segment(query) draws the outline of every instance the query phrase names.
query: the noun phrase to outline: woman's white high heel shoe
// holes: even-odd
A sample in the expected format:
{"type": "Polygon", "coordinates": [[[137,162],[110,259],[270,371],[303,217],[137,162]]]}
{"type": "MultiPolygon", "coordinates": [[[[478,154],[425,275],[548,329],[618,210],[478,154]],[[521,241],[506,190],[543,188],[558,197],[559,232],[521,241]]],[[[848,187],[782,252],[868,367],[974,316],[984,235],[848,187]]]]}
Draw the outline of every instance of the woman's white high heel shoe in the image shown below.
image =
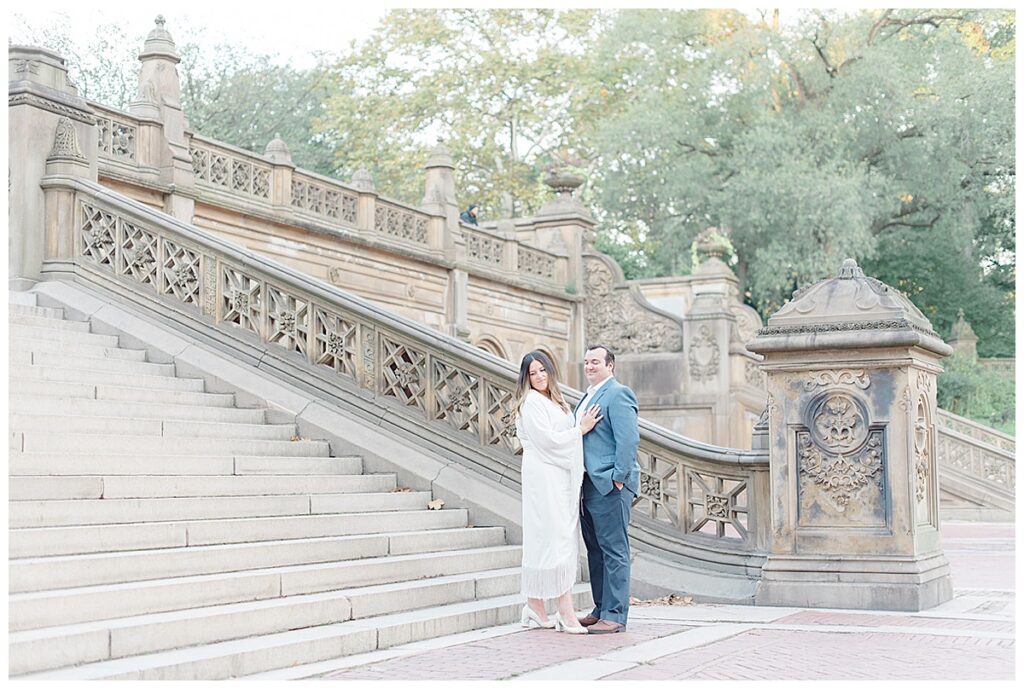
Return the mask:
{"type": "Polygon", "coordinates": [[[555,627],[556,623],[549,619],[543,622],[537,613],[530,608],[529,605],[525,605],[522,612],[521,621],[522,626],[529,628],[534,628],[536,627],[549,629],[555,627]]]}
{"type": "Polygon", "coordinates": [[[569,633],[570,634],[588,634],[588,629],[577,622],[577,626],[569,626],[564,624],[558,612],[553,614],[554,626],[556,631],[569,633]]]}

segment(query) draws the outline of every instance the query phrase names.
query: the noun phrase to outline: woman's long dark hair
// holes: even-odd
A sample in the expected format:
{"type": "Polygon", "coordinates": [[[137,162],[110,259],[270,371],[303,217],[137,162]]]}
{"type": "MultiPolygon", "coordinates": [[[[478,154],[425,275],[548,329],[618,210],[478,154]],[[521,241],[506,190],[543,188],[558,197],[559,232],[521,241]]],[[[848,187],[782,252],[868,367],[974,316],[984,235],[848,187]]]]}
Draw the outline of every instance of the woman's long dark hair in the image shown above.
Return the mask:
{"type": "Polygon", "coordinates": [[[518,416],[520,409],[532,387],[529,378],[529,368],[534,361],[539,361],[544,368],[548,375],[547,396],[565,411],[569,412],[570,408],[560,391],[557,371],[549,357],[541,351],[535,350],[525,354],[521,362],[513,408],[514,415],[518,416]]]}

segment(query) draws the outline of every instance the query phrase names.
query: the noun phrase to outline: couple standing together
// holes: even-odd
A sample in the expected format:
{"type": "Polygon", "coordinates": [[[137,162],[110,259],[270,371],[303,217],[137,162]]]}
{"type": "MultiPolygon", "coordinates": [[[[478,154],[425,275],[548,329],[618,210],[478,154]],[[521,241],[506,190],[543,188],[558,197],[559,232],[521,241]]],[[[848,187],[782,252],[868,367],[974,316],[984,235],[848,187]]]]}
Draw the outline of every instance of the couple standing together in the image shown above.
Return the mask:
{"type": "Polygon", "coordinates": [[[562,396],[553,364],[543,352],[533,351],[523,358],[519,373],[516,402],[516,429],[523,448],[522,471],[523,531],[522,591],[528,601],[522,613],[523,626],[551,628],[575,634],[624,632],[629,608],[630,559],[627,532],[631,504],[638,488],[639,468],[636,458],[639,441],[637,401],[633,391],[614,380],[614,354],[606,346],[597,345],[587,348],[583,369],[589,386],[585,396],[573,411],[562,396]],[[571,592],[576,580],[580,528],[586,547],[594,606],[593,612],[577,621],[571,592]],[[557,612],[549,620],[543,600],[557,598],[557,612]]]}

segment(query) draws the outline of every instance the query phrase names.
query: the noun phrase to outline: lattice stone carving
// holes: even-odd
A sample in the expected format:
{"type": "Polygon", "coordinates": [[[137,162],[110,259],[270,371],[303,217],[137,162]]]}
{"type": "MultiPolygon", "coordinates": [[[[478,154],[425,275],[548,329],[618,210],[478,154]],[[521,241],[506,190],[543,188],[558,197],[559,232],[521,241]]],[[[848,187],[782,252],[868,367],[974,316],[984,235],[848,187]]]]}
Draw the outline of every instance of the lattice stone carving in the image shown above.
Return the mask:
{"type": "Polygon", "coordinates": [[[638,512],[657,521],[669,524],[677,528],[681,527],[680,490],[683,467],[680,463],[642,449],[638,453],[638,462],[640,469],[639,492],[634,502],[638,512]]]}
{"type": "Polygon", "coordinates": [[[262,308],[262,282],[257,278],[249,275],[231,266],[223,266],[221,295],[222,305],[222,322],[233,323],[260,336],[261,333],[260,320],[262,308]]]}
{"type": "Polygon", "coordinates": [[[713,475],[688,468],[685,473],[687,501],[686,533],[699,533],[721,539],[746,539],[749,527],[748,483],[746,479],[713,475]]]}
{"type": "Polygon", "coordinates": [[[433,378],[434,418],[445,422],[457,430],[471,433],[476,437],[479,433],[480,418],[479,391],[479,377],[434,358],[432,368],[433,378]]]}
{"type": "Polygon", "coordinates": [[[158,236],[126,221],[122,221],[122,231],[123,237],[119,260],[118,271],[128,277],[143,285],[157,289],[158,263],[158,236]]]}
{"type": "Polygon", "coordinates": [[[504,249],[504,243],[500,240],[483,236],[467,230],[465,234],[467,256],[470,260],[498,266],[503,265],[504,249]]]}
{"type": "Polygon", "coordinates": [[[218,285],[217,274],[217,261],[216,257],[208,255],[204,255],[202,260],[204,268],[203,287],[203,314],[212,317],[216,316],[218,285]]]}
{"type": "Polygon", "coordinates": [[[485,444],[502,446],[518,455],[522,450],[516,434],[515,422],[512,413],[512,406],[514,398],[514,391],[487,382],[485,386],[485,444]]]}
{"type": "Polygon", "coordinates": [[[425,245],[428,241],[427,232],[427,219],[422,217],[379,202],[375,208],[375,219],[374,226],[375,230],[401,239],[425,245]]]}
{"type": "Polygon", "coordinates": [[[304,300],[289,294],[274,286],[268,284],[267,288],[268,304],[268,324],[267,341],[278,345],[289,351],[293,351],[305,355],[307,351],[308,331],[308,318],[309,304],[304,300]]]}
{"type": "Polygon", "coordinates": [[[249,196],[260,199],[270,199],[270,168],[247,159],[232,156],[226,153],[205,148],[193,142],[190,147],[194,172],[197,180],[222,188],[233,193],[249,196]]]}
{"type": "Polygon", "coordinates": [[[200,307],[199,298],[200,254],[171,240],[165,238],[161,243],[162,248],[160,289],[160,293],[170,295],[187,304],[191,304],[200,307]]]}
{"type": "Polygon", "coordinates": [[[417,407],[426,412],[427,355],[407,344],[393,340],[382,334],[380,338],[382,347],[381,376],[380,394],[397,398],[404,405],[417,407]]]}
{"type": "Polygon", "coordinates": [[[342,221],[349,224],[356,224],[357,197],[353,194],[314,183],[307,179],[293,176],[291,192],[291,205],[295,208],[311,212],[329,218],[342,221]]]}
{"type": "Polygon", "coordinates": [[[376,377],[376,330],[363,324],[362,328],[363,386],[369,389],[375,389],[376,377]]]}
{"type": "Polygon", "coordinates": [[[132,125],[109,118],[100,117],[97,121],[99,131],[98,142],[99,151],[101,155],[131,162],[135,161],[136,151],[137,128],[132,125]]]}
{"type": "Polygon", "coordinates": [[[609,346],[617,353],[632,353],[678,351],[682,350],[682,327],[674,321],[651,311],[638,300],[630,289],[614,289],[613,271],[600,257],[589,255],[584,257],[586,308],[586,342],[600,342],[609,346]]]}
{"type": "MultiPolygon", "coordinates": [[[[531,249],[520,244],[518,248],[518,268],[522,272],[551,280],[554,279],[555,261],[555,257],[531,249]]],[[[554,236],[560,238],[561,234],[556,232],[554,236]]]]}
{"type": "Polygon", "coordinates": [[[114,271],[114,263],[117,244],[117,218],[112,214],[99,208],[83,202],[81,206],[83,217],[83,223],[81,227],[81,245],[82,256],[92,260],[101,267],[107,267],[114,271]]]}
{"type": "Polygon", "coordinates": [[[688,358],[691,379],[698,382],[712,380],[719,374],[720,350],[717,342],[708,325],[701,325],[696,335],[691,339],[688,358]]]}
{"type": "Polygon", "coordinates": [[[357,380],[357,362],[356,358],[358,349],[357,323],[341,315],[316,307],[314,311],[314,346],[313,357],[314,363],[332,368],[337,373],[357,380]]]}

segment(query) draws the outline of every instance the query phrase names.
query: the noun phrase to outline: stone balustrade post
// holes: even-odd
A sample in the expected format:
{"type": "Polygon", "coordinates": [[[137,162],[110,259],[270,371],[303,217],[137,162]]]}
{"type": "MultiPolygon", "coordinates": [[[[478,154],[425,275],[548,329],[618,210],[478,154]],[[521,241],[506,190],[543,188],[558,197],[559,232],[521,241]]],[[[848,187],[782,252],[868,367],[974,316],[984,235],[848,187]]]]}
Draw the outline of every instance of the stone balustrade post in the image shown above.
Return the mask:
{"type": "MultiPolygon", "coordinates": [[[[449,150],[443,143],[438,142],[425,165],[425,193],[420,209],[433,216],[430,227],[431,248],[439,247],[446,260],[457,263],[465,260],[465,240],[459,227],[459,212],[455,192],[454,172],[455,166],[449,150]]],[[[446,317],[449,335],[463,339],[468,339],[470,331],[468,324],[468,275],[464,270],[453,268],[449,270],[446,306],[446,317]]]]}
{"type": "Polygon", "coordinates": [[[377,193],[372,175],[364,168],[360,168],[352,177],[352,186],[357,190],[359,195],[357,205],[356,223],[361,232],[371,232],[374,228],[377,193]]]}
{"type": "Polygon", "coordinates": [[[952,351],[932,329],[926,317],[901,293],[865,275],[852,259],[845,260],[836,278],[824,280],[798,291],[746,347],[764,356],[763,369],[767,373],[772,533],[756,603],[770,605],[905,610],[923,610],[952,598],[949,565],[940,547],[939,492],[936,457],[936,375],[942,370],[938,360],[952,351]]]}
{"type": "Polygon", "coordinates": [[[264,156],[272,165],[270,191],[270,202],[281,210],[286,212],[291,210],[292,186],[292,178],[295,166],[286,143],[281,139],[280,134],[276,134],[274,139],[269,142],[265,149],[264,156]]]}
{"type": "MultiPolygon", "coordinates": [[[[151,121],[158,121],[162,125],[159,140],[152,140],[144,147],[149,151],[146,155],[154,158],[151,162],[159,169],[160,181],[171,189],[164,197],[164,211],[176,218],[189,223],[193,221],[195,202],[195,177],[186,131],[189,125],[180,103],[180,83],[176,66],[181,61],[170,33],[164,27],[165,21],[162,16],[157,16],[154,29],[149,34],[139,58],[141,65],[137,98],[132,104],[132,113],[151,121]]],[[[155,130],[147,135],[157,137],[155,130]]]]}
{"type": "Polygon", "coordinates": [[[9,51],[9,147],[8,156],[9,178],[8,207],[9,290],[27,290],[39,279],[45,258],[71,253],[65,239],[47,234],[57,215],[70,227],[74,217],[73,198],[59,199],[45,195],[40,185],[45,175],[72,175],[96,182],[98,167],[97,134],[93,112],[69,79],[63,57],[51,51],[31,46],[10,46],[9,51]]]}

